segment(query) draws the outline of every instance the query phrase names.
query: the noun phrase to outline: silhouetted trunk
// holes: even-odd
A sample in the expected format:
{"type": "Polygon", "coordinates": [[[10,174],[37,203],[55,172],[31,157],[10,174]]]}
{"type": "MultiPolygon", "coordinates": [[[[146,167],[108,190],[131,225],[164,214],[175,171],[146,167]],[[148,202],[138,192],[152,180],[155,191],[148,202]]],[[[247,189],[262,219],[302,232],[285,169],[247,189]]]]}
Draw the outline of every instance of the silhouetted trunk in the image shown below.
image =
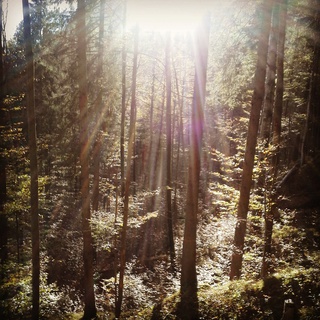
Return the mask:
{"type": "Polygon", "coordinates": [[[84,282],[84,314],[83,319],[90,319],[96,316],[96,312],[93,277],[93,254],[94,254],[92,237],[91,232],[90,220],[91,216],[90,209],[89,176],[89,152],[88,147],[89,143],[88,134],[88,109],[87,102],[88,98],[87,79],[86,32],[86,9],[85,0],[78,0],[77,15],[77,42],[78,64],[79,94],[79,108],[80,114],[79,118],[80,132],[80,155],[81,177],[81,206],[82,222],[83,244],[84,282]]]}
{"type": "MultiPolygon", "coordinates": [[[[132,196],[134,196],[136,195],[137,179],[137,172],[136,168],[137,164],[137,145],[136,136],[136,132],[134,132],[133,139],[133,150],[132,165],[131,169],[132,177],[132,196]]],[[[135,111],[134,117],[134,121],[136,124],[136,113],[135,111]]]]}
{"type": "Polygon", "coordinates": [[[34,70],[34,60],[32,46],[32,42],[30,20],[30,13],[28,0],[23,0],[24,33],[26,63],[27,87],[26,95],[28,130],[28,144],[29,148],[30,170],[31,179],[30,184],[31,217],[32,254],[32,319],[39,319],[39,296],[40,274],[40,258],[39,229],[38,206],[38,176],[37,153],[36,133],[35,104],[34,70]]]}
{"type": "MultiPolygon", "coordinates": [[[[154,146],[152,152],[152,165],[151,169],[152,179],[152,190],[155,191],[162,186],[163,179],[163,169],[164,165],[163,152],[162,140],[163,132],[164,112],[165,106],[165,89],[163,93],[160,110],[161,110],[160,118],[159,129],[155,138],[154,146]]],[[[157,206],[156,205],[158,201],[159,195],[153,195],[152,200],[150,205],[151,207],[151,211],[155,211],[157,206]]]]}
{"type": "MultiPolygon", "coordinates": [[[[149,159],[148,160],[148,187],[150,191],[152,191],[154,178],[154,173],[152,169],[153,167],[153,163],[155,154],[153,148],[154,150],[154,134],[153,130],[154,130],[153,126],[154,112],[155,89],[155,61],[153,62],[152,83],[151,91],[150,106],[150,116],[149,125],[150,135],[149,148],[148,155],[149,159]]],[[[148,205],[148,210],[154,210],[152,209],[151,209],[148,205]]]]}
{"type": "Polygon", "coordinates": [[[264,142],[268,145],[271,134],[271,128],[273,112],[274,101],[275,91],[275,83],[277,63],[277,50],[279,30],[279,6],[275,5],[273,9],[272,20],[272,25],[270,37],[269,42],[269,47],[267,64],[266,87],[265,98],[263,106],[262,115],[261,136],[264,142]]]}
{"type": "Polygon", "coordinates": [[[127,66],[126,59],[126,55],[127,57],[126,50],[126,0],[124,4],[123,21],[123,35],[122,42],[123,40],[122,47],[122,77],[121,86],[122,90],[121,105],[121,122],[120,145],[120,163],[121,185],[121,197],[124,197],[125,186],[124,167],[124,154],[125,132],[125,124],[126,102],[126,64],[127,66]]]}
{"type": "Polygon", "coordinates": [[[204,120],[204,116],[203,112],[205,100],[208,51],[210,22],[209,16],[206,16],[200,27],[196,34],[195,43],[195,75],[191,119],[191,129],[188,179],[186,200],[185,223],[181,269],[181,317],[184,319],[198,319],[197,281],[196,268],[196,240],[198,207],[199,187],[200,171],[200,161],[202,142],[204,120]]]}
{"type": "Polygon", "coordinates": [[[320,92],[319,88],[320,84],[320,16],[320,1],[312,1],[312,9],[314,13],[313,30],[314,28],[313,41],[313,61],[311,75],[309,94],[308,101],[306,126],[303,143],[301,160],[301,164],[304,164],[307,156],[314,158],[319,154],[320,150],[320,110],[319,106],[320,96],[320,92]]]}
{"type": "Polygon", "coordinates": [[[101,155],[102,141],[103,136],[102,134],[106,129],[105,117],[106,117],[105,109],[103,103],[102,94],[103,72],[103,67],[104,45],[103,41],[104,37],[104,26],[105,0],[101,0],[100,3],[99,35],[98,63],[97,76],[99,80],[98,88],[99,92],[98,91],[97,105],[95,115],[96,119],[95,123],[96,135],[96,139],[93,148],[93,179],[92,202],[92,209],[97,212],[99,205],[99,192],[100,170],[101,155]]]}
{"type": "MultiPolygon", "coordinates": [[[[6,167],[6,157],[2,152],[5,148],[4,141],[0,141],[0,199],[0,260],[1,264],[6,263],[8,256],[8,247],[7,249],[8,241],[8,227],[7,223],[8,221],[4,206],[6,202],[7,196],[7,190],[6,167]]],[[[5,85],[4,68],[4,63],[3,59],[4,53],[2,38],[3,40],[3,24],[2,20],[3,10],[2,2],[4,1],[0,0],[0,130],[5,130],[6,124],[6,118],[4,104],[4,98],[5,94],[4,89],[5,85]]]]}
{"type": "MultiPolygon", "coordinates": [[[[284,86],[284,60],[285,38],[286,25],[287,7],[287,0],[281,0],[279,6],[279,29],[277,61],[277,73],[276,96],[274,109],[273,126],[273,137],[272,144],[274,145],[275,149],[271,162],[271,183],[270,188],[271,192],[274,190],[275,184],[277,178],[278,172],[280,153],[280,146],[281,124],[282,110],[284,86]]],[[[265,215],[265,223],[264,246],[262,266],[261,273],[261,277],[264,278],[268,275],[269,267],[269,262],[271,258],[272,248],[272,239],[274,216],[277,209],[276,206],[276,193],[272,192],[269,207],[265,215]]]]}
{"type": "MultiPolygon", "coordinates": [[[[177,126],[177,137],[178,141],[177,146],[176,165],[174,170],[175,174],[174,178],[175,180],[174,187],[173,210],[173,221],[177,220],[178,210],[177,195],[179,183],[179,177],[181,174],[181,169],[183,169],[183,166],[181,165],[180,156],[181,152],[180,152],[183,139],[183,116],[184,96],[184,92],[180,93],[178,77],[176,68],[174,68],[175,79],[176,85],[176,91],[177,95],[178,105],[177,126]]],[[[185,76],[184,74],[183,85],[184,87],[185,81],[185,76]]]]}
{"type": "MultiPolygon", "coordinates": [[[[279,151],[281,131],[281,124],[283,104],[284,82],[284,60],[285,42],[286,28],[287,6],[287,0],[280,0],[279,17],[279,34],[278,39],[277,62],[277,74],[276,93],[274,110],[273,123],[273,139],[272,141],[273,145],[277,147],[277,158],[279,158],[279,151]]],[[[276,159],[276,160],[278,164],[278,159],[276,159]]]]}
{"type": "Polygon", "coordinates": [[[127,161],[125,181],[124,199],[123,220],[121,235],[120,260],[118,295],[115,308],[115,314],[118,319],[120,317],[123,297],[124,281],[124,276],[126,260],[126,245],[127,229],[129,209],[129,201],[131,177],[132,160],[134,145],[135,126],[136,104],[136,90],[137,70],[138,54],[139,32],[137,27],[135,31],[134,48],[133,68],[132,75],[132,93],[131,100],[130,121],[129,136],[127,157],[127,161]]]}
{"type": "Polygon", "coordinates": [[[252,99],[250,116],[248,130],[244,162],[243,166],[242,179],[240,189],[240,194],[237,211],[237,222],[235,230],[233,249],[231,264],[230,280],[231,279],[239,278],[241,274],[242,262],[248,210],[249,206],[250,193],[252,182],[252,177],[254,162],[255,151],[256,147],[260,116],[261,107],[264,99],[266,70],[269,38],[271,23],[271,17],[273,5],[273,1],[268,0],[264,0],[261,8],[262,10],[262,24],[260,32],[261,32],[258,45],[258,60],[255,73],[254,84],[254,90],[252,99]]]}
{"type": "Polygon", "coordinates": [[[172,270],[174,270],[174,262],[175,254],[173,232],[172,207],[172,196],[171,198],[172,190],[172,180],[171,176],[172,168],[171,163],[172,144],[171,121],[171,83],[171,36],[169,32],[166,41],[165,66],[166,72],[166,206],[167,224],[167,228],[168,246],[170,255],[171,263],[172,270]]]}

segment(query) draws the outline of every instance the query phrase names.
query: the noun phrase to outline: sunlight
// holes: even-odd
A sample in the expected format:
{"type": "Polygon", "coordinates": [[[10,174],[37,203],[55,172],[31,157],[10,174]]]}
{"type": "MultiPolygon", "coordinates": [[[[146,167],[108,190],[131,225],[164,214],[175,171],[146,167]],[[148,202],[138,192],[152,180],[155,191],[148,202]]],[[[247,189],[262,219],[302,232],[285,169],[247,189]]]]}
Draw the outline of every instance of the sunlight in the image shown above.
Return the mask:
{"type": "Polygon", "coordinates": [[[162,0],[156,0],[152,1],[148,0],[128,0],[127,7],[127,25],[129,29],[138,24],[141,31],[148,32],[158,32],[163,33],[167,32],[178,33],[188,33],[193,31],[208,7],[209,1],[200,1],[162,0]]]}

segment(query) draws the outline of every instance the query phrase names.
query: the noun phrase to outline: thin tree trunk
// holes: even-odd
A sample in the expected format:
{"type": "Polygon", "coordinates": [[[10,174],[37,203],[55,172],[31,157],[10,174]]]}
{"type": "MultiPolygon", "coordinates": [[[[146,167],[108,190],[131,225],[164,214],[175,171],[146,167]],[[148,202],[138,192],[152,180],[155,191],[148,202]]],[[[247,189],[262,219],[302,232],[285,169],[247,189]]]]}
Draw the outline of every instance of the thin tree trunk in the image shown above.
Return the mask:
{"type": "MultiPolygon", "coordinates": [[[[273,191],[278,174],[280,151],[281,120],[284,88],[284,60],[285,38],[287,7],[287,0],[281,0],[279,11],[279,31],[277,61],[277,74],[276,95],[274,111],[273,134],[273,140],[272,142],[275,147],[275,152],[272,157],[271,184],[270,188],[273,191]]],[[[271,196],[270,203],[270,207],[265,216],[265,230],[264,241],[265,239],[262,264],[261,277],[264,278],[268,275],[270,258],[272,249],[272,239],[274,216],[276,209],[275,200],[275,193],[271,196]]]]}
{"type": "Polygon", "coordinates": [[[287,7],[287,0],[281,0],[280,4],[279,21],[279,34],[277,56],[277,74],[276,93],[274,110],[273,125],[273,142],[272,140],[273,145],[279,148],[280,144],[281,128],[281,124],[283,104],[284,82],[284,57],[286,25],[287,7]]]}
{"type": "MultiPolygon", "coordinates": [[[[152,82],[151,92],[150,107],[150,116],[149,127],[150,132],[149,151],[148,172],[148,187],[151,192],[152,190],[154,178],[154,173],[152,169],[153,168],[154,154],[153,147],[154,149],[154,137],[153,126],[154,110],[155,90],[155,62],[153,63],[152,82]]],[[[152,210],[154,209],[150,209],[148,210],[152,210]]]]}
{"type": "MultiPolygon", "coordinates": [[[[163,168],[164,165],[162,140],[163,130],[164,113],[165,105],[165,90],[163,90],[163,94],[161,104],[160,111],[161,109],[160,120],[159,129],[157,134],[155,140],[154,146],[152,152],[152,158],[153,156],[151,171],[153,176],[152,183],[152,190],[154,191],[161,186],[162,186],[163,168]]],[[[151,205],[151,211],[155,211],[158,196],[153,194],[151,205]]]]}
{"type": "Polygon", "coordinates": [[[90,222],[91,215],[90,210],[89,174],[89,152],[88,147],[89,143],[88,134],[88,109],[87,102],[88,98],[87,79],[87,68],[86,45],[86,9],[85,0],[78,0],[77,15],[77,40],[79,83],[79,100],[80,122],[80,155],[81,177],[81,207],[82,221],[83,243],[84,280],[84,303],[85,303],[83,319],[90,319],[96,316],[96,312],[93,277],[93,258],[94,254],[93,245],[90,222]]]}
{"type": "Polygon", "coordinates": [[[122,42],[123,40],[122,47],[122,79],[121,86],[122,90],[121,107],[121,119],[120,154],[120,163],[121,185],[121,197],[125,196],[124,195],[125,188],[124,165],[124,154],[125,132],[125,124],[126,102],[126,69],[127,61],[126,63],[127,58],[126,47],[126,0],[124,4],[123,21],[123,37],[122,42]]]}
{"type": "Polygon", "coordinates": [[[271,127],[273,110],[275,90],[275,83],[277,63],[277,50],[279,30],[279,6],[275,5],[273,9],[272,22],[271,35],[270,33],[269,45],[268,60],[267,64],[266,87],[265,98],[262,113],[261,137],[268,146],[271,133],[271,127]]]}
{"type": "Polygon", "coordinates": [[[312,1],[311,2],[314,14],[313,21],[313,57],[311,75],[309,90],[308,104],[307,109],[307,113],[306,126],[303,139],[303,144],[301,150],[301,165],[304,164],[307,156],[312,158],[318,156],[320,151],[320,113],[319,108],[320,92],[319,88],[320,82],[320,13],[320,0],[312,1]]]}
{"type": "Polygon", "coordinates": [[[129,209],[129,203],[131,168],[132,157],[133,155],[135,128],[136,102],[136,90],[137,70],[138,54],[139,32],[137,27],[135,31],[134,50],[132,81],[132,89],[130,121],[129,136],[128,146],[127,161],[125,181],[124,200],[123,218],[123,222],[121,236],[120,259],[120,272],[119,277],[118,298],[116,302],[116,306],[115,311],[116,318],[120,317],[122,305],[124,284],[124,278],[126,259],[126,245],[127,229],[129,209]]]}
{"type": "Polygon", "coordinates": [[[174,270],[174,264],[175,254],[173,232],[172,209],[172,180],[171,176],[172,168],[171,163],[172,165],[171,158],[172,145],[171,122],[171,65],[171,37],[170,32],[167,36],[166,43],[165,65],[166,71],[166,199],[167,229],[168,245],[170,256],[172,270],[174,270]]]}
{"type": "MultiPolygon", "coordinates": [[[[178,77],[176,68],[174,68],[175,80],[176,84],[176,88],[178,103],[178,108],[177,123],[176,128],[177,126],[177,137],[178,141],[177,146],[177,153],[176,160],[175,175],[174,180],[175,178],[174,188],[173,209],[173,220],[174,222],[177,218],[178,211],[177,198],[177,194],[179,182],[179,178],[178,178],[181,171],[180,156],[181,143],[183,138],[183,112],[184,96],[180,94],[178,77]]],[[[185,79],[183,79],[184,83],[185,79]]]]}
{"type": "MultiPolygon", "coordinates": [[[[8,256],[8,221],[6,213],[4,209],[5,204],[7,199],[7,190],[6,167],[6,158],[2,152],[5,148],[4,142],[2,140],[0,148],[1,149],[0,160],[0,260],[1,264],[6,263],[8,256]]],[[[4,54],[3,43],[2,41],[3,37],[3,24],[2,20],[3,10],[3,2],[4,1],[0,0],[0,130],[5,130],[6,124],[6,120],[4,104],[5,89],[4,64],[3,58],[4,54]]]]}
{"type": "Polygon", "coordinates": [[[210,18],[206,16],[196,35],[195,44],[195,73],[194,88],[191,119],[191,137],[189,161],[189,167],[186,202],[185,223],[181,269],[181,315],[183,319],[198,319],[197,283],[196,266],[196,239],[197,225],[198,205],[199,189],[201,146],[203,133],[204,117],[203,112],[205,100],[207,65],[209,40],[210,18]]]}
{"type": "MultiPolygon", "coordinates": [[[[137,164],[137,144],[136,135],[136,131],[134,131],[133,140],[133,150],[132,165],[131,169],[132,181],[132,195],[134,196],[136,195],[137,177],[137,172],[136,168],[137,164]]],[[[134,123],[136,123],[136,113],[135,111],[134,118],[134,123]]]]}
{"type": "Polygon", "coordinates": [[[25,48],[25,52],[27,64],[26,68],[27,80],[27,92],[26,90],[27,105],[28,137],[31,181],[30,188],[31,214],[31,224],[32,246],[32,319],[39,319],[39,296],[40,274],[40,244],[39,229],[38,206],[38,176],[37,153],[36,130],[35,107],[34,67],[34,60],[32,46],[32,42],[30,20],[30,13],[28,0],[23,0],[24,32],[25,48]]]}
{"type": "Polygon", "coordinates": [[[240,277],[241,273],[243,253],[247,219],[247,215],[249,207],[250,191],[252,183],[252,178],[255,152],[257,140],[261,107],[264,99],[266,70],[269,38],[271,23],[271,18],[273,5],[273,1],[268,0],[264,0],[262,7],[262,21],[261,32],[258,45],[258,60],[255,73],[254,84],[254,91],[252,99],[251,110],[247,138],[245,154],[240,191],[240,195],[237,212],[237,222],[235,230],[230,277],[231,280],[240,277]]]}
{"type": "Polygon", "coordinates": [[[98,60],[98,64],[97,77],[100,81],[99,82],[99,90],[97,102],[96,115],[96,139],[93,148],[93,180],[92,203],[92,210],[97,211],[99,207],[99,192],[100,170],[101,155],[102,141],[102,132],[100,131],[105,131],[106,127],[105,122],[105,117],[102,96],[102,88],[101,88],[103,80],[103,67],[104,45],[103,41],[104,35],[104,22],[105,4],[106,0],[100,0],[100,8],[99,31],[99,39],[98,60]]]}

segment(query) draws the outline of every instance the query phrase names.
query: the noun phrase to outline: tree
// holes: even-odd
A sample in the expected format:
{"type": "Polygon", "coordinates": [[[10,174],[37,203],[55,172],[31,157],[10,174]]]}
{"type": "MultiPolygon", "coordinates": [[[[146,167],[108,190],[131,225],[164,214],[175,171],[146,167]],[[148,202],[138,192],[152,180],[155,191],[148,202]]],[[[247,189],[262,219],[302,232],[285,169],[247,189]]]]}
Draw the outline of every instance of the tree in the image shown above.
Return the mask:
{"type": "Polygon", "coordinates": [[[254,80],[254,90],[252,98],[245,153],[240,190],[240,194],[237,211],[237,221],[235,231],[231,264],[230,279],[240,278],[241,273],[243,252],[244,248],[244,242],[246,230],[247,215],[249,207],[250,192],[252,183],[252,178],[254,163],[255,151],[257,140],[261,107],[264,99],[266,70],[268,50],[269,36],[271,24],[271,18],[273,5],[273,1],[265,0],[263,1],[261,9],[262,18],[259,41],[258,44],[258,58],[254,80]]]}
{"type": "Polygon", "coordinates": [[[121,102],[121,123],[120,146],[120,164],[121,184],[121,197],[125,196],[124,195],[125,186],[124,167],[124,154],[125,132],[125,124],[126,102],[126,67],[127,63],[126,62],[127,59],[126,44],[126,1],[124,2],[123,17],[123,33],[122,42],[123,40],[122,47],[122,70],[121,87],[122,91],[121,102]]]}
{"type": "Polygon", "coordinates": [[[281,125],[282,111],[284,87],[284,59],[285,39],[287,4],[287,0],[281,0],[279,4],[277,3],[276,5],[279,22],[277,33],[279,34],[278,38],[277,63],[277,72],[276,95],[274,106],[274,111],[272,127],[272,144],[275,149],[273,155],[272,153],[270,178],[271,183],[269,187],[271,190],[270,205],[267,212],[265,214],[265,225],[264,246],[262,266],[261,274],[262,278],[266,277],[268,273],[268,267],[271,251],[272,236],[273,230],[274,217],[276,209],[276,193],[274,192],[275,184],[278,175],[280,156],[280,147],[281,125]]]}
{"type": "Polygon", "coordinates": [[[94,176],[93,180],[92,203],[92,209],[96,211],[98,210],[99,198],[99,192],[100,170],[101,151],[102,145],[102,132],[100,131],[105,131],[106,127],[104,113],[102,92],[103,70],[104,42],[103,44],[104,34],[104,24],[105,4],[105,0],[101,0],[100,3],[99,36],[98,62],[97,76],[99,80],[98,89],[98,94],[95,113],[96,121],[95,129],[96,131],[96,139],[93,148],[93,166],[94,176]]]}
{"type": "Polygon", "coordinates": [[[277,78],[275,99],[274,112],[272,128],[273,139],[272,141],[273,145],[277,147],[277,158],[274,164],[278,168],[279,156],[279,152],[281,132],[281,124],[283,104],[284,86],[284,59],[285,45],[286,29],[287,7],[287,0],[279,0],[279,25],[278,30],[279,34],[278,38],[277,59],[277,78]]]}
{"type": "Polygon", "coordinates": [[[195,40],[195,75],[193,93],[191,120],[191,126],[190,147],[186,203],[185,216],[185,223],[181,269],[181,311],[183,319],[198,319],[197,285],[196,264],[196,242],[198,207],[200,168],[200,162],[202,138],[203,134],[204,116],[203,111],[205,102],[206,86],[207,63],[208,59],[209,39],[210,19],[209,15],[206,15],[196,33],[195,40]]]}
{"type": "Polygon", "coordinates": [[[134,148],[134,141],[136,122],[136,89],[137,79],[138,59],[138,55],[139,33],[138,26],[135,30],[134,47],[133,67],[132,74],[132,80],[131,103],[130,118],[129,139],[128,144],[127,159],[125,181],[124,197],[123,220],[122,229],[121,233],[120,256],[120,262],[118,295],[116,303],[115,314],[118,319],[120,317],[123,297],[124,281],[124,276],[126,260],[126,247],[127,229],[129,210],[129,201],[130,189],[131,177],[132,159],[134,148]]]}
{"type": "Polygon", "coordinates": [[[275,5],[273,9],[271,35],[270,33],[267,67],[265,97],[263,105],[262,116],[262,122],[260,134],[261,134],[262,138],[266,143],[268,145],[270,137],[273,109],[274,104],[275,84],[276,77],[277,59],[277,50],[279,30],[279,6],[275,5]]]}
{"type": "Polygon", "coordinates": [[[172,152],[171,115],[171,65],[170,67],[171,61],[170,62],[171,56],[171,37],[170,33],[167,34],[166,45],[165,63],[166,73],[166,150],[166,209],[168,229],[168,245],[170,256],[172,269],[174,269],[174,262],[175,252],[174,245],[172,211],[172,196],[171,198],[172,190],[172,163],[171,154],[172,152]]]}
{"type": "Polygon", "coordinates": [[[90,319],[96,317],[96,312],[93,277],[93,246],[90,222],[91,215],[90,210],[89,174],[89,150],[88,127],[88,105],[87,71],[86,40],[86,7],[85,0],[78,0],[77,5],[77,42],[78,64],[79,92],[79,109],[80,113],[79,117],[80,135],[80,155],[81,177],[81,208],[82,222],[83,244],[84,279],[84,303],[85,303],[83,319],[90,319]]]}
{"type": "Polygon", "coordinates": [[[32,252],[32,319],[39,319],[39,299],[40,271],[40,243],[39,229],[38,206],[38,175],[37,152],[36,127],[35,108],[34,61],[32,45],[32,41],[30,21],[30,12],[28,0],[23,0],[24,33],[26,63],[27,86],[26,95],[28,131],[28,144],[29,148],[30,170],[31,179],[30,184],[31,219],[32,252]]]}
{"type": "Polygon", "coordinates": [[[312,66],[310,83],[309,87],[309,91],[307,111],[307,118],[305,132],[303,139],[302,153],[301,160],[301,164],[305,164],[307,156],[314,158],[319,154],[320,148],[320,119],[319,104],[320,94],[319,90],[320,80],[320,34],[319,36],[320,28],[320,2],[317,0],[309,2],[314,11],[313,22],[313,49],[312,66]]]}
{"type": "MultiPolygon", "coordinates": [[[[8,220],[4,208],[7,198],[6,158],[3,151],[5,147],[4,144],[4,139],[2,139],[0,147],[1,152],[0,155],[0,260],[1,264],[6,262],[8,257],[8,247],[7,249],[8,241],[8,220]]],[[[0,131],[0,135],[5,134],[6,118],[4,104],[4,98],[5,94],[4,89],[5,85],[4,66],[3,55],[4,57],[3,38],[3,32],[4,34],[2,18],[3,14],[3,1],[1,0],[0,3],[0,131]]]]}

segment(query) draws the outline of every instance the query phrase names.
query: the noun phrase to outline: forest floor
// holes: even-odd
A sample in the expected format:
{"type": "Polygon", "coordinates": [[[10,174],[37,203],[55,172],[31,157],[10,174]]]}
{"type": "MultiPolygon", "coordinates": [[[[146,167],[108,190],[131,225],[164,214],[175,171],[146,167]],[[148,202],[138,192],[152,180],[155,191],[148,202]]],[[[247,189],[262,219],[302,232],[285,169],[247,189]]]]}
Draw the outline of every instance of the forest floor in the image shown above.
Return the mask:
{"type": "MultiPolygon", "coordinates": [[[[230,259],[236,219],[232,207],[236,194],[219,191],[220,195],[214,194],[217,206],[209,209],[203,208],[198,228],[197,248],[198,299],[200,319],[235,319],[239,320],[282,319],[285,301],[293,305],[294,315],[291,319],[320,319],[320,213],[320,206],[315,202],[295,208],[286,208],[282,200],[275,219],[273,231],[273,252],[269,267],[269,274],[263,281],[260,276],[262,260],[264,220],[258,203],[262,201],[258,195],[253,195],[252,208],[248,218],[246,241],[241,280],[229,281],[230,259]]],[[[180,319],[178,312],[179,302],[180,273],[178,267],[175,273],[170,272],[170,262],[160,255],[149,268],[140,268],[139,259],[133,258],[127,265],[124,306],[121,319],[180,319]]],[[[101,293],[104,298],[100,307],[99,319],[113,319],[114,298],[109,290],[101,293]]],[[[177,223],[176,236],[176,256],[177,262],[181,259],[183,231],[183,219],[177,223]]],[[[105,281],[105,289],[109,285],[114,280],[110,279],[105,281]]]]}
{"type": "MultiPolygon", "coordinates": [[[[263,195],[253,194],[251,200],[251,208],[248,218],[245,252],[243,258],[242,279],[229,281],[230,260],[236,219],[234,210],[236,205],[237,191],[230,188],[223,190],[221,186],[211,187],[212,197],[216,206],[202,207],[198,226],[197,243],[197,266],[199,318],[205,320],[217,319],[258,320],[277,320],[282,318],[285,302],[292,302],[294,314],[290,319],[309,320],[320,319],[320,205],[312,193],[310,201],[300,194],[298,200],[291,197],[290,202],[281,197],[273,229],[272,256],[269,266],[269,275],[263,280],[260,275],[262,260],[264,223],[263,214],[263,195]]],[[[153,257],[152,265],[142,267],[140,259],[134,256],[127,261],[122,319],[148,319],[152,320],[169,319],[179,319],[179,303],[180,273],[179,266],[174,273],[166,254],[153,257]]],[[[42,319],[82,319],[82,304],[78,295],[66,295],[70,301],[65,300],[56,293],[57,288],[53,286],[46,289],[48,302],[46,306],[48,316],[42,319]],[[72,305],[74,313],[59,311],[59,303],[72,305]],[[54,301],[55,296],[62,301],[54,301]]],[[[114,278],[97,279],[96,299],[98,310],[98,320],[113,319],[114,297],[114,278]]],[[[175,231],[177,267],[181,258],[184,220],[178,217],[175,231]]],[[[18,311],[26,305],[31,294],[26,290],[24,297],[22,293],[15,301],[18,311]]],[[[27,281],[18,281],[19,287],[8,282],[1,289],[15,288],[20,292],[27,281]]],[[[16,281],[13,274],[10,281],[16,281]]],[[[25,268],[30,278],[29,269],[25,268]]]]}
{"type": "MultiPolygon", "coordinates": [[[[259,257],[260,251],[252,247],[247,247],[247,251],[244,257],[244,265],[243,276],[242,280],[229,281],[227,275],[230,253],[228,248],[230,243],[229,237],[225,237],[225,242],[219,241],[221,247],[217,250],[212,249],[211,258],[208,247],[206,257],[201,255],[200,249],[198,273],[199,285],[198,297],[199,301],[199,311],[200,319],[281,319],[285,301],[291,302],[294,309],[294,317],[289,319],[320,319],[320,257],[319,253],[320,243],[320,235],[319,231],[320,221],[319,208],[309,208],[297,210],[282,210],[281,215],[274,227],[274,252],[270,266],[270,275],[262,281],[259,276],[261,265],[259,257]]],[[[139,309],[137,304],[123,314],[123,319],[180,319],[177,313],[179,301],[179,294],[177,289],[174,293],[174,284],[178,287],[178,279],[171,279],[167,285],[171,284],[171,290],[168,286],[164,291],[170,292],[167,296],[159,299],[158,303],[139,309]]],[[[208,223],[207,229],[212,231],[212,239],[220,233],[227,234],[228,225],[233,225],[234,218],[226,219],[213,219],[212,224],[208,223]],[[219,233],[214,232],[218,227],[219,233]]],[[[159,273],[152,275],[161,283],[159,273]]],[[[254,241],[252,233],[249,237],[249,243],[254,241]]],[[[137,299],[133,303],[137,303],[140,295],[136,295],[137,299]]]]}

